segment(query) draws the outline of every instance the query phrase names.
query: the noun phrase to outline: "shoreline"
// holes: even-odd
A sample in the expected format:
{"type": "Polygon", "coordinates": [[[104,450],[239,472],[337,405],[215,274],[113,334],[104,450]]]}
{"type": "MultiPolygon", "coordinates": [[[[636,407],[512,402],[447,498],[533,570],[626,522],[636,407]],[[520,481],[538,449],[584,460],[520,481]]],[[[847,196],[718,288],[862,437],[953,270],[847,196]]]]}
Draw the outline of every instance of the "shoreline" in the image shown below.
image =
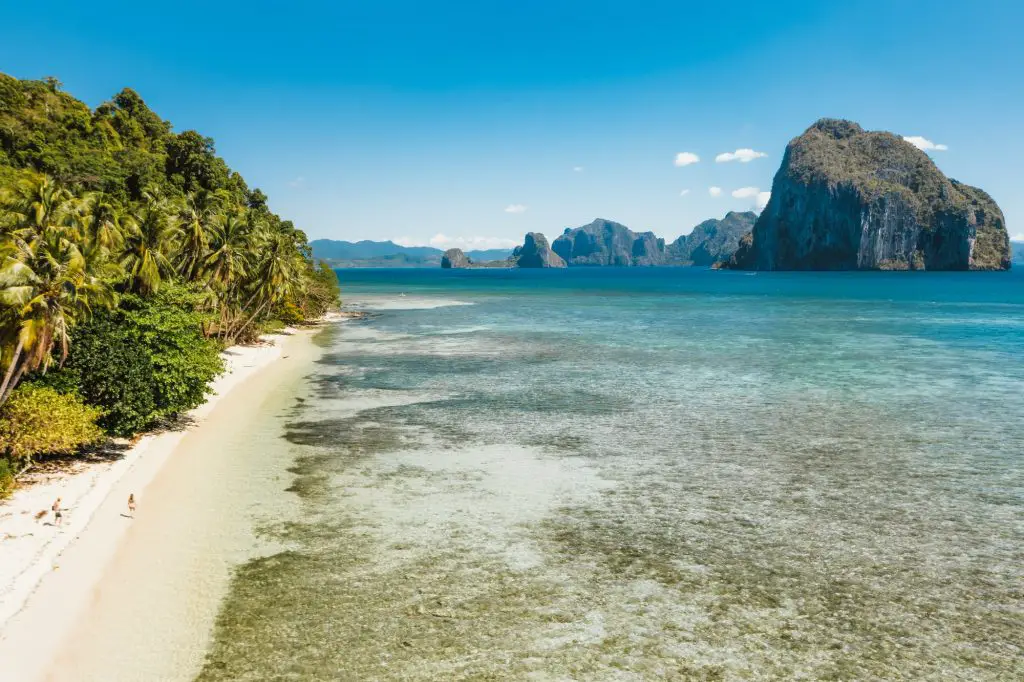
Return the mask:
{"type": "MultiPolygon", "coordinates": [[[[116,460],[84,463],[70,473],[40,474],[39,481],[20,489],[0,505],[0,547],[4,560],[0,565],[0,659],[6,662],[0,673],[0,680],[35,680],[54,667],[61,643],[75,628],[80,616],[87,612],[109,564],[114,561],[134,523],[123,523],[125,488],[138,497],[141,511],[145,508],[147,488],[159,482],[176,457],[185,457],[188,441],[203,431],[219,432],[216,415],[226,402],[261,398],[261,391],[241,392],[239,388],[269,374],[281,375],[285,368],[316,352],[311,339],[325,325],[345,317],[331,314],[314,328],[294,329],[262,337],[264,343],[253,346],[234,346],[222,352],[227,370],[212,383],[208,401],[186,415],[189,422],[184,428],[145,434],[116,460]],[[53,527],[50,513],[38,520],[35,513],[48,509],[57,496],[62,497],[66,515],[62,527],[53,527]],[[73,569],[58,571],[64,563],[74,563],[73,569]],[[98,533],[96,525],[109,526],[98,533]]],[[[271,393],[273,383],[263,390],[271,393]]]]}

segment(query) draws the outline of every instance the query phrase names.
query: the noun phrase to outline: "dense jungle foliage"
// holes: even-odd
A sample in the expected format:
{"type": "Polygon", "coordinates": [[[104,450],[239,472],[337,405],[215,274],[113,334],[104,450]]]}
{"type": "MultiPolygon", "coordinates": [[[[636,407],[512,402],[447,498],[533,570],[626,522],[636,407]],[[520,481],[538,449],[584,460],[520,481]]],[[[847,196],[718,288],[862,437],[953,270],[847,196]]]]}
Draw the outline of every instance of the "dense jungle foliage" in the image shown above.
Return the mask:
{"type": "Polygon", "coordinates": [[[251,187],[216,154],[213,140],[191,130],[179,132],[148,108],[138,93],[126,88],[94,110],[65,92],[56,79],[20,80],[0,74],[0,479],[0,494],[10,487],[10,479],[42,454],[73,452],[106,434],[129,436],[203,402],[211,380],[223,370],[219,350],[236,343],[254,341],[265,329],[316,320],[339,302],[339,287],[333,270],[314,263],[305,233],[269,210],[267,195],[251,187]]]}

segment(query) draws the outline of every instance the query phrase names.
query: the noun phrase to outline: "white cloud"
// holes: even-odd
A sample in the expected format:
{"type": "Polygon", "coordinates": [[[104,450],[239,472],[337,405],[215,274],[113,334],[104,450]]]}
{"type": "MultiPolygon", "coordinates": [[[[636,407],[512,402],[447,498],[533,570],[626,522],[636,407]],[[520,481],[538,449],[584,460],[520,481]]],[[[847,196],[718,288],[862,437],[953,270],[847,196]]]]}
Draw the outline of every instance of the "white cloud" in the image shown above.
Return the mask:
{"type": "Polygon", "coordinates": [[[715,186],[713,186],[708,189],[710,196],[715,197],[719,197],[722,193],[722,188],[715,186]]]}
{"type": "Polygon", "coordinates": [[[930,140],[921,136],[904,136],[903,139],[923,151],[944,151],[948,150],[948,146],[944,144],[937,144],[930,140]]]}
{"type": "Polygon", "coordinates": [[[721,153],[715,157],[715,162],[720,163],[738,161],[742,163],[747,163],[758,158],[767,157],[766,153],[753,150],[749,148],[742,148],[732,152],[721,153]]]}
{"type": "Polygon", "coordinates": [[[503,210],[507,213],[514,214],[522,214],[527,210],[527,206],[522,204],[510,204],[503,210]]]}
{"type": "Polygon", "coordinates": [[[574,166],[573,169],[574,172],[582,172],[584,171],[584,167],[580,166],[574,166]]]}
{"type": "Polygon", "coordinates": [[[756,187],[744,187],[732,191],[731,194],[734,198],[752,198],[758,196],[760,189],[756,187]]]}
{"type": "Polygon", "coordinates": [[[305,186],[305,177],[299,176],[292,180],[287,183],[289,187],[294,188],[300,188],[305,186]]]}
{"type": "Polygon", "coordinates": [[[519,244],[515,240],[482,236],[458,236],[454,237],[438,233],[429,240],[429,245],[440,249],[460,248],[465,251],[504,248],[513,248],[519,244]]]}
{"type": "Polygon", "coordinates": [[[689,194],[690,193],[690,189],[684,189],[680,192],[680,196],[685,196],[689,194]]]}
{"type": "Polygon", "coordinates": [[[700,159],[699,156],[691,152],[681,152],[676,155],[674,162],[674,165],[678,167],[682,167],[697,163],[698,163],[700,159]]]}
{"type": "Polygon", "coordinates": [[[770,191],[762,191],[757,187],[751,187],[747,186],[731,191],[731,196],[738,199],[753,199],[755,211],[761,212],[767,204],[770,197],[770,191]]]}
{"type": "Polygon", "coordinates": [[[1024,242],[1024,233],[1020,233],[1011,237],[1011,241],[1024,242]]]}

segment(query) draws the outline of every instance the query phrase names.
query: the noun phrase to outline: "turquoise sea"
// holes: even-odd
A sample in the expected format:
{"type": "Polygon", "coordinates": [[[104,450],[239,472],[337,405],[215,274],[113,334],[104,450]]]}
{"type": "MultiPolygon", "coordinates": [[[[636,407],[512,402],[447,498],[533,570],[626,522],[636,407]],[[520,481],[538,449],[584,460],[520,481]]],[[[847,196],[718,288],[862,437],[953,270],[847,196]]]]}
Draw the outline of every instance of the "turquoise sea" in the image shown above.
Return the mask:
{"type": "Polygon", "coordinates": [[[465,270],[340,270],[347,309],[367,311],[367,318],[337,325],[319,337],[325,353],[284,412],[269,414],[277,440],[266,444],[294,462],[279,495],[296,498],[303,512],[262,528],[279,549],[238,568],[200,680],[455,680],[1024,679],[1024,273],[745,273],[678,269],[465,270]]]}

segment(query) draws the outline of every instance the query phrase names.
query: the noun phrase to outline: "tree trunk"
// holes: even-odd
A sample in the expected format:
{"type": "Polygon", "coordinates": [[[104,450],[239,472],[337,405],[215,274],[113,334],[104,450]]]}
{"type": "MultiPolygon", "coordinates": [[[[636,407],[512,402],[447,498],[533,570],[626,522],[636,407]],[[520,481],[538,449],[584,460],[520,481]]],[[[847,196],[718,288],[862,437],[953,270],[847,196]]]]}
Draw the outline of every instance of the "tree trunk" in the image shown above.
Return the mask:
{"type": "Polygon", "coordinates": [[[11,381],[18,364],[24,346],[23,339],[19,340],[10,364],[4,377],[3,382],[0,386],[0,405],[2,405],[8,392],[7,389],[11,381]]]}
{"type": "Polygon", "coordinates": [[[236,334],[241,332],[245,325],[236,330],[236,324],[245,322],[244,312],[252,303],[257,298],[258,293],[252,295],[240,309],[240,318],[232,321],[228,326],[227,334],[226,334],[225,339],[232,338],[234,337],[233,331],[236,334]]]}
{"type": "Polygon", "coordinates": [[[4,393],[0,393],[0,405],[4,404],[19,382],[21,377],[25,371],[26,363],[22,362],[13,376],[4,393]]]}
{"type": "Polygon", "coordinates": [[[14,480],[16,481],[28,471],[32,468],[33,464],[30,460],[18,473],[13,476],[14,480]]]}
{"type": "Polygon", "coordinates": [[[257,316],[266,306],[269,301],[266,301],[260,305],[249,319],[244,321],[238,328],[233,330],[233,333],[230,339],[230,345],[234,345],[234,342],[241,333],[254,321],[257,316]]]}

